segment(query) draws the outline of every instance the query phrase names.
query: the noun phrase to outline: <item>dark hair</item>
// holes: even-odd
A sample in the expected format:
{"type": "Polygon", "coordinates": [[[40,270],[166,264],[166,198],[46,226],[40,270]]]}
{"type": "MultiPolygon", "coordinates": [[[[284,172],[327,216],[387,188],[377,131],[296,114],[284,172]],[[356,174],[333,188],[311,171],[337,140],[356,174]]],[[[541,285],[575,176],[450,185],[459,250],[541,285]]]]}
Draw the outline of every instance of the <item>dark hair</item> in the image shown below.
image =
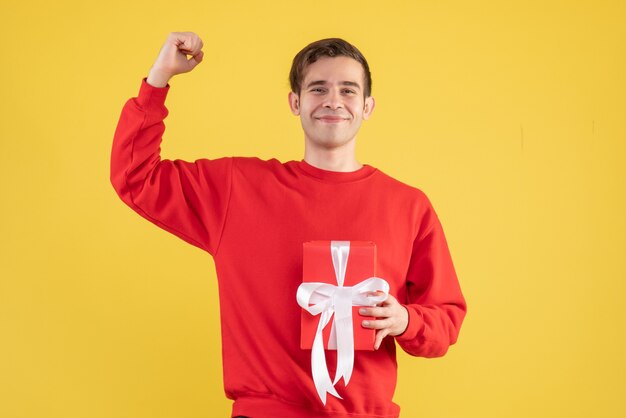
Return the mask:
{"type": "Polygon", "coordinates": [[[329,57],[344,56],[352,58],[359,62],[362,65],[364,73],[364,97],[369,97],[371,93],[372,80],[368,64],[365,58],[355,46],[340,38],[328,38],[313,42],[305,47],[294,57],[289,77],[291,90],[299,96],[301,91],[301,86],[307,67],[315,62],[320,58],[325,56],[329,57]]]}

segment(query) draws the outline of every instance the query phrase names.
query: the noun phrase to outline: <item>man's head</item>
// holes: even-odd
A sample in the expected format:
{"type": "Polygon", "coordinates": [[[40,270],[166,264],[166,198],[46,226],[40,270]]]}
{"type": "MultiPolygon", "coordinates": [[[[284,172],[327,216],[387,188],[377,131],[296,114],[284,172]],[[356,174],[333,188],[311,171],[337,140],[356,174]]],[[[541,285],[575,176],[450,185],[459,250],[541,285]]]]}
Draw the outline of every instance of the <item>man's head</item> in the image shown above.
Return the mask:
{"type": "Polygon", "coordinates": [[[363,69],[363,78],[362,83],[364,98],[371,96],[372,81],[368,63],[363,55],[355,46],[340,38],[327,38],[311,43],[304,48],[294,57],[289,77],[291,89],[296,95],[300,95],[303,80],[308,66],[312,64],[322,57],[332,57],[343,56],[351,58],[360,63],[363,69]]]}
{"type": "Polygon", "coordinates": [[[339,38],[330,38],[310,43],[294,57],[290,74],[291,91],[289,95],[289,103],[293,114],[300,117],[307,145],[329,149],[344,145],[355,139],[362,121],[369,119],[374,107],[374,99],[371,95],[371,76],[367,62],[356,47],[339,38]]]}

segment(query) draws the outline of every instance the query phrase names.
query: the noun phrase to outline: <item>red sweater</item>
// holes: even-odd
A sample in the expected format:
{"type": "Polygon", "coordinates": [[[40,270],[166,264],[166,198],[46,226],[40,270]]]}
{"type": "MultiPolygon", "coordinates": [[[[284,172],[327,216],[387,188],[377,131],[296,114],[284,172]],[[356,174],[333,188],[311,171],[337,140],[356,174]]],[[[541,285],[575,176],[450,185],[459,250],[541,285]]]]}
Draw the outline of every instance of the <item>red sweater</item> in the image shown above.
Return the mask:
{"type": "MultiPolygon", "coordinates": [[[[123,108],[114,137],[111,159],[111,183],[122,200],[144,218],[213,256],[219,284],[225,396],[234,400],[233,415],[246,415],[253,418],[336,417],[398,417],[400,408],[392,400],[396,384],[396,344],[413,356],[442,357],[456,340],[466,312],[466,304],[459,285],[441,224],[426,195],[418,189],[399,182],[368,164],[354,172],[337,172],[322,170],[302,161],[281,162],[248,157],[228,157],[187,161],[160,159],[160,146],[168,112],[164,104],[170,85],[159,89],[150,85],[143,78],[138,97],[129,99],[123,108]],[[343,399],[329,396],[325,407],[318,398],[311,375],[310,350],[300,350],[300,309],[296,300],[296,291],[302,280],[302,243],[311,240],[359,240],[376,242],[378,250],[378,275],[390,283],[390,293],[409,309],[408,329],[400,336],[386,338],[378,351],[356,351],[353,375],[346,388],[340,380],[335,387],[343,399]]],[[[326,351],[328,369],[333,377],[336,360],[334,351],[326,351]]]]}

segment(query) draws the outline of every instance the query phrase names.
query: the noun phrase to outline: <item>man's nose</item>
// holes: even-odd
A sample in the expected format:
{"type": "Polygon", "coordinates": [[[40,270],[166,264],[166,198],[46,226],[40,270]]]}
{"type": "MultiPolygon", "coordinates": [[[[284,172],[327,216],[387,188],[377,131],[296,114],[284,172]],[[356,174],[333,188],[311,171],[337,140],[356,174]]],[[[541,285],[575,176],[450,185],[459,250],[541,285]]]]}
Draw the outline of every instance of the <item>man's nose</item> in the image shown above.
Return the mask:
{"type": "Polygon", "coordinates": [[[331,88],[326,96],[324,106],[328,108],[334,109],[342,107],[342,98],[340,92],[333,89],[332,90],[331,88]]]}

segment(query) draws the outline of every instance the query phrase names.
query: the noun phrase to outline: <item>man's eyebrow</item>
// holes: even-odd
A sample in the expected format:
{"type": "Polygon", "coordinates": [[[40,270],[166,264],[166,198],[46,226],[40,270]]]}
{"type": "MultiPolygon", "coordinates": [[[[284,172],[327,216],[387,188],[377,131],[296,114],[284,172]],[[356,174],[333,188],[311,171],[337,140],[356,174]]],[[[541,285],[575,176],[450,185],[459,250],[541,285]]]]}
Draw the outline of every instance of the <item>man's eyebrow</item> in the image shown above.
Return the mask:
{"type": "MultiPolygon", "coordinates": [[[[323,85],[322,86],[327,84],[326,80],[317,80],[310,82],[306,87],[307,89],[313,86],[319,85],[323,85]]],[[[355,87],[359,89],[361,89],[360,85],[358,83],[351,81],[343,81],[339,84],[346,86],[350,86],[355,87]]]]}

